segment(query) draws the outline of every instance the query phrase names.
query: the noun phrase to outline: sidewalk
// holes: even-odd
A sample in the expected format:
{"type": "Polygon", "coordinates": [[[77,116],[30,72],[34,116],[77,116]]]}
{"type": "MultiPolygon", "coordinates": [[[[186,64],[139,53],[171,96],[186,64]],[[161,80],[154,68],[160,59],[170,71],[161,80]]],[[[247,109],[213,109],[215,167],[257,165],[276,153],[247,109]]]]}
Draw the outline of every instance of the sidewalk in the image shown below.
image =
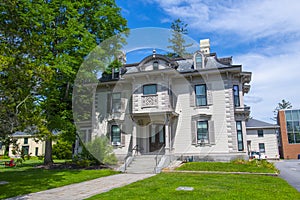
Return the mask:
{"type": "Polygon", "coordinates": [[[75,184],[73,184],[61,187],[43,191],[35,193],[27,194],[27,195],[10,198],[7,200],[43,200],[47,199],[64,200],[81,200],[95,195],[101,193],[106,192],[110,190],[115,188],[124,186],[129,184],[155,175],[156,174],[119,174],[100,178],[75,184]]]}

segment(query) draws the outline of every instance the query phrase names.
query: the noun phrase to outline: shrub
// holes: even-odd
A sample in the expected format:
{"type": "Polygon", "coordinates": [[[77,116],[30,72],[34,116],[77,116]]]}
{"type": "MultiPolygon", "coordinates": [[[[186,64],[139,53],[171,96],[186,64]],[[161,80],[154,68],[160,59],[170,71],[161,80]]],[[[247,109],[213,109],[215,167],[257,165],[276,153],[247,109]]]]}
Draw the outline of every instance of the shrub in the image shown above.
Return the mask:
{"type": "Polygon", "coordinates": [[[23,163],[23,159],[21,158],[17,158],[16,162],[14,163],[17,165],[22,165],[23,163]]]}
{"type": "Polygon", "coordinates": [[[54,156],[58,159],[71,159],[72,157],[72,144],[68,143],[70,142],[64,141],[61,139],[59,140],[58,140],[56,144],[53,145],[53,156],[54,156]]]}
{"type": "Polygon", "coordinates": [[[113,148],[109,143],[109,141],[107,137],[103,135],[104,136],[97,137],[90,142],[86,143],[85,147],[81,156],[86,159],[93,160],[97,163],[110,164],[115,164],[117,163],[117,159],[113,152],[113,148]]]}
{"type": "Polygon", "coordinates": [[[244,160],[246,159],[241,158],[237,158],[233,160],[231,160],[231,163],[238,164],[245,164],[249,161],[244,160]]]}

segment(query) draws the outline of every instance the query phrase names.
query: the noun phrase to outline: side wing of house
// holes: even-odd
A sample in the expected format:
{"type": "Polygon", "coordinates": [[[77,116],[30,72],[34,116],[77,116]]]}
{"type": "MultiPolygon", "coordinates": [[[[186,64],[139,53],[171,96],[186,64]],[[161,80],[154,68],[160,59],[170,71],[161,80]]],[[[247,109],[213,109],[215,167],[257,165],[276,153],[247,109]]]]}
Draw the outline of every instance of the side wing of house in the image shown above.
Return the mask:
{"type": "Polygon", "coordinates": [[[257,128],[253,129],[248,128],[247,131],[247,144],[249,152],[254,151],[262,153],[266,155],[268,159],[278,159],[279,157],[278,144],[278,139],[277,130],[274,128],[257,128]]]}

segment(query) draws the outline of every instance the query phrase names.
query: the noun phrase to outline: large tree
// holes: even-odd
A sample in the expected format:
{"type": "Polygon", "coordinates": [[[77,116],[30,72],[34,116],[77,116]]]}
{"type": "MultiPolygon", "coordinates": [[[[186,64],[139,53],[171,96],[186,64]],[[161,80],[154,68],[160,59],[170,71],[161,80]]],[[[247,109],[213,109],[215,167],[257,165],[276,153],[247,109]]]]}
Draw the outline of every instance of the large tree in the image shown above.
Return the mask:
{"type": "Polygon", "coordinates": [[[171,25],[172,33],[172,37],[168,39],[168,40],[171,45],[167,47],[172,50],[172,53],[168,54],[168,56],[177,57],[184,57],[188,55],[188,53],[186,50],[186,48],[191,46],[191,44],[186,44],[186,42],[184,36],[184,35],[188,34],[187,25],[188,27],[188,25],[178,18],[179,19],[174,20],[171,25]]]}
{"type": "MultiPolygon", "coordinates": [[[[85,57],[94,48],[104,40],[120,32],[126,31],[126,21],[120,14],[120,10],[113,0],[93,0],[89,1],[83,0],[74,1],[64,0],[19,0],[5,1],[1,1],[0,39],[2,50],[1,54],[8,60],[15,59],[12,68],[5,68],[10,74],[5,77],[17,76],[22,78],[15,80],[16,86],[12,86],[11,93],[15,92],[26,93],[15,102],[16,98],[10,98],[13,103],[7,103],[5,107],[14,105],[13,109],[16,110],[16,106],[21,105],[28,101],[40,113],[33,115],[40,117],[29,125],[37,127],[40,137],[46,140],[46,148],[44,164],[52,164],[52,148],[51,141],[54,133],[62,133],[68,135],[70,139],[75,139],[75,129],[72,116],[72,90],[75,77],[78,70],[85,57]],[[24,81],[27,77],[26,70],[32,73],[30,80],[24,81]],[[13,73],[10,69],[15,69],[13,73]],[[26,83],[31,81],[33,84],[26,83]]],[[[4,71],[0,68],[0,75],[4,71]]],[[[2,89],[6,92],[6,87],[2,89]]]]}

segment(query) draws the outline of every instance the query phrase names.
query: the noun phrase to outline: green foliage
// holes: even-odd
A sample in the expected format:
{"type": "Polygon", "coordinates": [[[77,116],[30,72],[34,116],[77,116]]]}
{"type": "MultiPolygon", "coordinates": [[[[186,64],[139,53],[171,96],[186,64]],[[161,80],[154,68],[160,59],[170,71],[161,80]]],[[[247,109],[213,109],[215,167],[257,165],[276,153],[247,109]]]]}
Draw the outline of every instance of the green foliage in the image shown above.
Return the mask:
{"type": "Polygon", "coordinates": [[[122,67],[122,64],[119,60],[115,59],[114,61],[110,63],[108,67],[105,69],[105,73],[108,74],[112,74],[113,69],[116,70],[117,70],[122,67]]]}
{"type": "Polygon", "coordinates": [[[113,0],[76,1],[62,0],[53,0],[49,1],[39,0],[25,0],[21,1],[2,1],[0,9],[0,56],[0,133],[2,138],[19,130],[23,130],[29,126],[35,127],[41,138],[46,141],[45,164],[52,163],[51,142],[54,132],[61,132],[68,135],[69,140],[75,140],[75,129],[72,112],[72,98],[73,84],[80,66],[89,52],[106,39],[120,32],[127,30],[126,20],[120,15],[120,10],[113,0]]]}
{"type": "Polygon", "coordinates": [[[209,171],[240,172],[247,172],[268,173],[277,173],[278,171],[273,164],[265,160],[254,160],[248,161],[241,159],[237,159],[230,162],[192,162],[186,163],[178,168],[177,169],[177,170],[196,171],[209,171]]]}
{"type": "Polygon", "coordinates": [[[23,164],[23,159],[22,158],[18,158],[18,160],[17,158],[15,162],[16,166],[19,166],[23,164]]]}
{"type": "Polygon", "coordinates": [[[97,162],[95,163],[111,164],[115,164],[117,163],[117,159],[114,154],[113,152],[113,148],[109,143],[109,141],[107,137],[103,135],[102,136],[94,138],[91,142],[86,143],[82,153],[81,158],[86,159],[93,161],[97,162]]]}
{"type": "Polygon", "coordinates": [[[188,33],[187,28],[187,24],[185,24],[181,19],[177,19],[173,21],[171,26],[172,32],[172,37],[169,39],[167,40],[173,45],[167,47],[173,51],[173,52],[168,54],[167,56],[174,57],[184,57],[190,54],[186,51],[186,48],[191,46],[193,44],[185,44],[186,42],[183,36],[184,35],[185,35],[188,33]]]}
{"type": "Polygon", "coordinates": [[[285,99],[281,99],[283,100],[277,104],[279,105],[277,105],[273,112],[274,116],[273,119],[275,121],[277,121],[277,115],[279,110],[284,109],[290,109],[292,108],[292,104],[288,101],[285,100],[285,99]]]}
{"type": "Polygon", "coordinates": [[[248,161],[246,164],[250,166],[254,166],[255,167],[268,169],[273,171],[277,173],[279,173],[279,171],[275,166],[273,163],[266,161],[268,160],[262,160],[255,159],[248,161]]]}
{"type": "Polygon", "coordinates": [[[292,108],[292,104],[290,102],[283,99],[282,101],[278,103],[277,109],[288,109],[292,108]]]}
{"type": "Polygon", "coordinates": [[[54,156],[58,159],[71,159],[72,157],[72,143],[71,143],[67,141],[65,141],[61,139],[59,139],[53,146],[52,150],[53,152],[53,156],[54,156]]]}
{"type": "Polygon", "coordinates": [[[78,160],[72,162],[81,167],[88,167],[92,165],[93,163],[93,161],[86,159],[82,159],[78,160]]]}

